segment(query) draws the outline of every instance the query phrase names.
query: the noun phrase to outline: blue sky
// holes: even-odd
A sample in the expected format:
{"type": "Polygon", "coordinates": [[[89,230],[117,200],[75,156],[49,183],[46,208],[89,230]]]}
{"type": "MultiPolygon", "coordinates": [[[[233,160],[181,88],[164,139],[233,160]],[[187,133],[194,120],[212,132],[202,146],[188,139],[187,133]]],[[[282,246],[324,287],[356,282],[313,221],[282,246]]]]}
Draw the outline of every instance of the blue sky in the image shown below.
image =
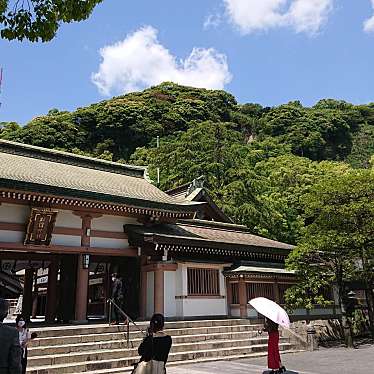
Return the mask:
{"type": "Polygon", "coordinates": [[[140,89],[165,79],[193,85],[225,89],[234,94],[240,103],[255,102],[268,106],[276,105],[297,99],[306,105],[312,105],[321,98],[335,98],[357,103],[374,102],[374,17],[374,0],[198,0],[180,1],[170,0],[148,1],[105,0],[87,21],[62,26],[54,40],[48,43],[37,43],[0,41],[0,65],[4,70],[0,115],[0,121],[14,121],[25,123],[35,116],[45,114],[50,109],[70,110],[96,102],[126,91],[140,89]],[[316,9],[310,9],[311,2],[316,5],[316,9]]]}

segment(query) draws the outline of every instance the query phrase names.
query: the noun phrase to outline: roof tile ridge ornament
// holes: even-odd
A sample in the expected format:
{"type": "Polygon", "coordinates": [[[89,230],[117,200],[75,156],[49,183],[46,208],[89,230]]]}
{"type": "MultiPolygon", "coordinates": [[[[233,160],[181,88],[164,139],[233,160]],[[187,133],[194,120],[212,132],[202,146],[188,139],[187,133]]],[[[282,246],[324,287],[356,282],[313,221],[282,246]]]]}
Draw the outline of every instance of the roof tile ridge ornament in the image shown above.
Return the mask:
{"type": "Polygon", "coordinates": [[[148,182],[152,184],[153,184],[154,181],[150,178],[149,171],[148,167],[144,167],[144,179],[148,182]]]}
{"type": "Polygon", "coordinates": [[[205,178],[204,174],[193,180],[188,187],[185,194],[185,197],[189,196],[190,194],[198,188],[204,188],[205,178]]]}
{"type": "Polygon", "coordinates": [[[68,152],[36,146],[28,144],[1,139],[0,140],[0,152],[6,153],[53,162],[67,164],[75,166],[125,175],[141,178],[145,178],[145,167],[143,166],[130,165],[76,154],[68,152]]]}

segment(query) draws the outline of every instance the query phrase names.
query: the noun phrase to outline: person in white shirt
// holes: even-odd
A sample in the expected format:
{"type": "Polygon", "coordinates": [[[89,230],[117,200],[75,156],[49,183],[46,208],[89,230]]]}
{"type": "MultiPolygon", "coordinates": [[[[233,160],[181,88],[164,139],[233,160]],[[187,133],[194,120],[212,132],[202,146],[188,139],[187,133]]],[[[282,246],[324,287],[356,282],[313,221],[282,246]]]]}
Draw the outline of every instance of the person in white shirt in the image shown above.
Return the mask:
{"type": "Polygon", "coordinates": [[[19,339],[20,345],[22,349],[22,357],[21,361],[22,367],[22,374],[26,374],[27,360],[27,347],[29,342],[32,338],[31,334],[27,327],[26,322],[23,316],[22,315],[18,315],[16,319],[16,327],[18,331],[19,335],[19,339]]]}

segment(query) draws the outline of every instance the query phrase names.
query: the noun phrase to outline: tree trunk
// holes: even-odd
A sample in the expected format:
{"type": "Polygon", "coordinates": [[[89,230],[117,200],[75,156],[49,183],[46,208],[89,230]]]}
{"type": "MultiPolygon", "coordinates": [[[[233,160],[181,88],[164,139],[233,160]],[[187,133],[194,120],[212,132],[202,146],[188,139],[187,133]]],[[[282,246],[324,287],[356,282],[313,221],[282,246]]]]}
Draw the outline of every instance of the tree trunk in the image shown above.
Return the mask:
{"type": "Polygon", "coordinates": [[[371,335],[374,339],[374,297],[372,287],[372,285],[368,284],[367,288],[365,291],[366,299],[368,307],[369,326],[371,335]]]}
{"type": "Polygon", "coordinates": [[[341,323],[343,331],[343,335],[345,343],[348,349],[349,348],[354,348],[353,341],[353,336],[352,331],[351,324],[348,318],[347,318],[345,305],[343,301],[344,299],[345,291],[346,293],[345,286],[343,280],[341,276],[342,273],[341,268],[337,275],[338,291],[339,305],[341,309],[342,315],[341,319],[341,323]]]}

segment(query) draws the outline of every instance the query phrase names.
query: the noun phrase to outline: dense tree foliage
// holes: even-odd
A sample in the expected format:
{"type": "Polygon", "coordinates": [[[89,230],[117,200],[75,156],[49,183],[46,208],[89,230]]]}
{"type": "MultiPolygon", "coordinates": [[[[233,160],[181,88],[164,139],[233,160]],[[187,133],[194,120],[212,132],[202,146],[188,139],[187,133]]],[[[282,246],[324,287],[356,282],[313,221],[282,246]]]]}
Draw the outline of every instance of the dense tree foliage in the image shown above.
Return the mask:
{"type": "Polygon", "coordinates": [[[26,39],[33,42],[40,40],[44,42],[53,39],[61,23],[67,23],[75,21],[81,21],[87,19],[96,5],[104,0],[29,0],[25,1],[13,0],[0,0],[0,15],[1,37],[5,39],[11,40],[15,39],[22,40],[26,39]]]}
{"type": "Polygon", "coordinates": [[[343,170],[332,177],[326,175],[321,178],[319,183],[315,184],[309,193],[305,194],[302,199],[305,215],[309,222],[305,230],[305,234],[289,258],[288,263],[291,268],[297,271],[300,276],[300,282],[288,291],[287,297],[290,304],[296,307],[306,306],[310,308],[317,303],[321,304],[326,301],[323,297],[323,289],[334,283],[337,287],[339,303],[342,310],[349,316],[346,304],[350,281],[357,281],[366,292],[366,296],[372,333],[374,337],[374,296],[373,292],[374,284],[374,174],[372,170],[343,170]]]}

